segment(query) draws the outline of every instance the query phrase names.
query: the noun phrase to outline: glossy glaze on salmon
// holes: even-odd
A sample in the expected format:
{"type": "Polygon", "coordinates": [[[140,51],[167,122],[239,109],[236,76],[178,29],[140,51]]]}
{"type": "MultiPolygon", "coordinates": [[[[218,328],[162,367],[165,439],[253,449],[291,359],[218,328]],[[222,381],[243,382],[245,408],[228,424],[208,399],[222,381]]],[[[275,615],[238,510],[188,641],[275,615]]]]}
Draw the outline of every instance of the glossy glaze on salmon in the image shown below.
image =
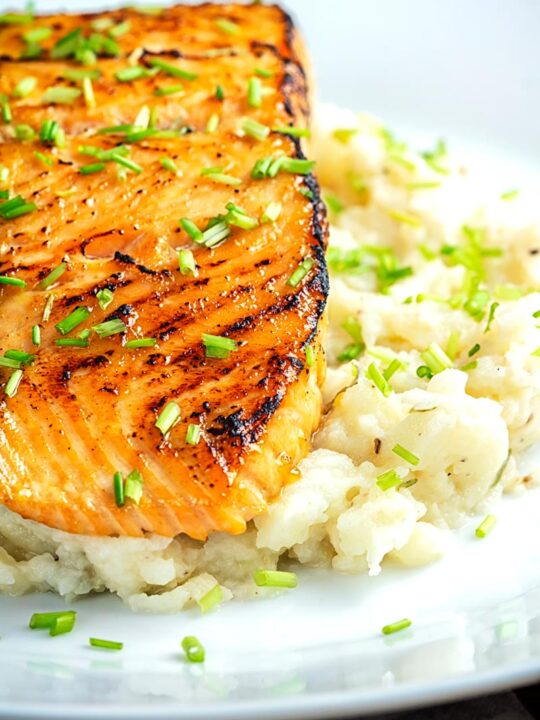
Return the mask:
{"type": "Polygon", "coordinates": [[[320,384],[324,363],[320,346],[320,324],[328,291],[324,256],[326,222],[316,179],[304,163],[256,180],[251,174],[258,160],[269,157],[305,158],[302,140],[283,131],[283,127],[306,128],[309,112],[306,77],[299,42],[290,19],[277,6],[207,6],[176,7],[152,16],[125,9],[98,16],[52,16],[0,26],[0,193],[0,355],[13,349],[36,357],[19,363],[23,378],[13,392],[17,360],[0,368],[0,503],[25,517],[71,533],[137,536],[151,531],[169,537],[183,532],[198,540],[215,531],[237,533],[276,496],[305,452],[320,416],[320,384]],[[52,57],[69,32],[83,48],[92,32],[117,39],[117,56],[79,57],[52,57]],[[193,241],[179,221],[186,217],[201,230],[224,217],[231,234],[212,248],[193,241]],[[119,507],[112,476],[119,471],[124,478],[134,469],[143,477],[142,498],[119,507]],[[222,357],[208,357],[202,334],[234,339],[237,348],[222,357]],[[181,409],[180,420],[164,435],[155,424],[171,401],[181,409]],[[55,326],[78,308],[86,308],[89,317],[64,336],[55,326]],[[64,103],[43,102],[47,89],[61,87],[86,91],[64,103]],[[13,218],[1,208],[16,196],[36,207],[13,218]],[[122,321],[125,330],[103,338],[91,328],[113,320],[122,321]],[[197,273],[179,272],[179,249],[192,250],[197,273]],[[271,129],[256,138],[240,130],[246,116],[271,129]],[[66,138],[43,142],[43,125],[54,119],[66,138]],[[246,228],[229,221],[232,202],[256,227],[246,228]],[[95,69],[90,83],[64,77],[73,70],[95,69]],[[134,66],[142,69],[137,79],[119,82],[118,72],[134,66]],[[201,434],[196,445],[185,442],[190,424],[201,434]],[[134,348],[125,345],[138,338],[152,339],[153,346],[134,348]],[[278,217],[263,215],[276,202],[282,206],[278,217]],[[64,270],[53,283],[48,275],[57,267],[64,270]],[[73,338],[78,346],[59,346],[64,338],[73,338]],[[155,58],[167,65],[156,70],[155,58]]]}

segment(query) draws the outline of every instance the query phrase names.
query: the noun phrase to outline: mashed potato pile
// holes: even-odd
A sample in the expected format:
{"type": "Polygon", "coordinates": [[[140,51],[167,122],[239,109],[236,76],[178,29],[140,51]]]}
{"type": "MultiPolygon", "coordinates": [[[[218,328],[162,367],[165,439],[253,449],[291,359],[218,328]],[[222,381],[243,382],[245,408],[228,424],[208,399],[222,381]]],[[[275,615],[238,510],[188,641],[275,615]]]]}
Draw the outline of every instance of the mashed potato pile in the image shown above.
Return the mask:
{"type": "Polygon", "coordinates": [[[0,592],[14,594],[49,589],[69,598],[95,591],[114,591],[136,611],[173,612],[200,600],[219,583],[224,600],[273,592],[253,585],[253,571],[295,561],[348,573],[379,573],[385,557],[409,566],[430,562],[440,554],[448,528],[459,526],[471,513],[480,513],[502,493],[538,478],[521,476],[515,459],[540,438],[540,296],[534,289],[540,286],[540,225],[524,221],[526,214],[515,192],[487,198],[482,183],[451,162],[443,143],[419,155],[397,140],[375,119],[328,108],[319,118],[314,131],[313,151],[332,222],[328,258],[331,275],[327,352],[329,368],[324,389],[326,412],[311,454],[299,465],[298,481],[285,487],[280,497],[240,538],[214,534],[205,544],[184,538],[108,539],[73,536],[38,525],[0,507],[0,592]]]}

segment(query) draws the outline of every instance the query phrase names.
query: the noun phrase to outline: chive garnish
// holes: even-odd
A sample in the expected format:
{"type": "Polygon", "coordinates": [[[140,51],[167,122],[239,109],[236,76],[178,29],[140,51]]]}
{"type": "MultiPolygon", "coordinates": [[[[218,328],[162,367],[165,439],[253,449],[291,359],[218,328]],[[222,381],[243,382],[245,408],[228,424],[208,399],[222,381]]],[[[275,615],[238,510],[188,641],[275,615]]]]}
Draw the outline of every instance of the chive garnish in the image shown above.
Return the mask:
{"type": "Polygon", "coordinates": [[[187,275],[190,274],[197,277],[197,267],[194,256],[192,251],[188,249],[180,249],[178,254],[179,266],[180,273],[183,275],[187,275]]]}
{"type": "Polygon", "coordinates": [[[71,632],[75,624],[76,618],[76,611],[60,611],[62,612],[38,613],[34,613],[31,617],[29,623],[30,629],[48,629],[51,636],[55,636],[71,632]]]}
{"type": "Polygon", "coordinates": [[[195,73],[188,71],[166,62],[160,58],[152,57],[147,60],[149,65],[162,71],[171,76],[176,77],[190,81],[197,79],[198,75],[195,73]]]}
{"type": "Polygon", "coordinates": [[[85,321],[89,316],[91,311],[87,308],[83,306],[79,306],[65,318],[55,325],[56,328],[61,335],[66,335],[85,321]]]}
{"type": "Polygon", "coordinates": [[[130,472],[126,478],[124,489],[124,493],[125,499],[129,499],[138,505],[142,497],[143,491],[143,478],[140,472],[135,469],[130,472]]]}
{"type": "Polygon", "coordinates": [[[116,318],[101,323],[92,327],[92,329],[101,339],[106,338],[126,331],[126,325],[120,319],[116,318]]]}
{"type": "Polygon", "coordinates": [[[254,69],[254,74],[262,78],[267,79],[271,78],[274,75],[273,71],[259,67],[254,69]]]}
{"type": "Polygon", "coordinates": [[[122,153],[113,152],[110,156],[111,160],[136,173],[139,174],[144,170],[140,165],[121,154],[122,153]]]}
{"type": "Polygon", "coordinates": [[[392,452],[400,457],[413,466],[417,466],[420,462],[420,458],[413,453],[409,450],[399,444],[397,444],[392,448],[392,452]]]}
{"type": "Polygon", "coordinates": [[[237,351],[238,345],[236,341],[231,338],[223,336],[219,336],[208,334],[202,334],[202,342],[205,348],[206,357],[214,358],[227,359],[231,352],[237,351]]]}
{"type": "Polygon", "coordinates": [[[253,77],[249,79],[248,88],[248,106],[256,108],[260,108],[262,104],[262,87],[260,79],[257,77],[253,77]]]}
{"type": "Polygon", "coordinates": [[[54,344],[60,347],[79,347],[84,348],[89,347],[89,343],[88,339],[84,338],[80,338],[64,337],[65,338],[56,339],[54,344]]]}
{"type": "Polygon", "coordinates": [[[195,223],[187,218],[180,219],[180,224],[187,234],[191,237],[193,241],[199,243],[203,241],[203,232],[197,227],[195,223]]]}
{"type": "Polygon", "coordinates": [[[9,397],[9,398],[13,398],[17,392],[18,389],[23,376],[23,371],[20,369],[16,369],[10,376],[5,386],[4,391],[5,395],[9,397]]]}
{"type": "Polygon", "coordinates": [[[290,276],[287,281],[287,285],[293,287],[297,287],[302,281],[314,266],[315,262],[313,258],[309,257],[302,261],[294,272],[290,276]]]}
{"type": "Polygon", "coordinates": [[[49,167],[53,166],[55,162],[54,158],[46,155],[38,151],[34,151],[33,155],[41,162],[49,167]]]}
{"type": "Polygon", "coordinates": [[[484,334],[488,332],[491,328],[492,323],[494,319],[496,311],[499,306],[499,302],[493,302],[490,307],[487,321],[486,326],[484,330],[484,334]]]}
{"type": "Polygon", "coordinates": [[[259,587],[294,588],[297,587],[297,575],[293,572],[260,569],[254,572],[253,577],[255,584],[259,587]]]}
{"type": "Polygon", "coordinates": [[[41,329],[39,325],[34,325],[32,328],[32,344],[36,346],[39,346],[41,342],[41,329]]]}
{"type": "Polygon", "coordinates": [[[20,25],[27,24],[31,23],[34,19],[33,13],[8,13],[10,12],[0,15],[0,25],[20,25]]]}
{"type": "Polygon", "coordinates": [[[90,637],[89,640],[89,645],[92,647],[109,650],[119,651],[123,649],[123,642],[112,641],[90,637]]]}
{"type": "Polygon", "coordinates": [[[7,220],[16,218],[34,211],[38,208],[33,202],[27,202],[19,195],[0,204],[0,215],[2,218],[7,220]]]}
{"type": "Polygon", "coordinates": [[[197,601],[202,613],[206,613],[212,610],[222,602],[224,598],[223,588],[218,584],[217,584],[201,598],[197,601]]]}
{"type": "Polygon", "coordinates": [[[385,472],[378,476],[376,482],[377,486],[384,492],[388,490],[401,484],[401,478],[396,471],[392,469],[385,472]]]}
{"type": "Polygon", "coordinates": [[[96,293],[96,297],[98,301],[100,308],[104,310],[112,303],[113,299],[113,294],[111,290],[107,288],[103,288],[96,293]]]}
{"type": "Polygon", "coordinates": [[[201,431],[200,425],[192,423],[189,423],[187,428],[186,435],[186,443],[192,445],[196,445],[199,443],[201,431]]]}
{"type": "Polygon", "coordinates": [[[334,130],[332,134],[335,139],[342,144],[346,145],[356,134],[358,134],[359,130],[355,128],[339,128],[334,130]]]}
{"type": "Polygon", "coordinates": [[[520,191],[516,189],[514,189],[502,193],[500,196],[501,199],[506,201],[514,199],[518,196],[520,191]]]}
{"type": "Polygon", "coordinates": [[[115,498],[115,502],[117,507],[121,507],[125,505],[124,483],[121,472],[114,472],[113,481],[113,489],[115,498]]]}
{"type": "Polygon", "coordinates": [[[7,124],[11,122],[13,118],[12,117],[12,113],[8,97],[5,95],[0,95],[0,116],[3,122],[7,124]]]}
{"type": "Polygon", "coordinates": [[[384,626],[383,625],[382,632],[385,635],[389,635],[403,630],[411,626],[413,622],[409,619],[403,619],[384,626]]]}
{"type": "Polygon", "coordinates": [[[277,202],[272,202],[267,205],[262,214],[260,220],[261,223],[274,223],[278,218],[281,213],[282,209],[281,203],[277,202]]]}
{"type": "Polygon", "coordinates": [[[313,366],[315,362],[315,356],[313,348],[309,343],[305,347],[305,353],[306,367],[309,367],[308,368],[313,366]]]}
{"type": "Polygon", "coordinates": [[[223,220],[218,221],[208,225],[202,235],[202,242],[207,247],[214,247],[227,238],[230,234],[230,229],[227,223],[223,220]]]}
{"type": "Polygon", "coordinates": [[[210,117],[207,123],[206,130],[207,133],[210,134],[214,133],[217,129],[219,125],[220,119],[219,115],[217,113],[213,113],[210,117]]]}
{"type": "Polygon", "coordinates": [[[286,157],[281,159],[281,162],[279,167],[279,171],[295,174],[305,175],[309,174],[315,165],[315,161],[312,161],[304,159],[286,157]]]}
{"type": "Polygon", "coordinates": [[[471,357],[480,351],[481,347],[477,342],[476,344],[472,346],[468,352],[468,356],[471,357]]]}
{"type": "Polygon", "coordinates": [[[125,348],[130,349],[153,347],[157,344],[157,338],[139,338],[126,342],[125,348]]]}
{"type": "Polygon", "coordinates": [[[476,528],[475,533],[476,537],[482,539],[486,537],[492,530],[496,523],[496,518],[492,515],[487,515],[480,525],[476,528]]]}
{"type": "Polygon", "coordinates": [[[62,72],[62,77],[75,82],[82,81],[87,78],[91,80],[98,80],[101,76],[101,72],[99,69],[73,68],[68,68],[62,72]]]}
{"type": "Polygon", "coordinates": [[[211,180],[218,183],[233,186],[237,186],[242,184],[242,180],[234,176],[227,174],[223,173],[221,167],[211,167],[209,168],[205,168],[200,172],[201,176],[207,177],[211,180]]]}
{"type": "Polygon", "coordinates": [[[0,367],[3,367],[13,369],[21,369],[21,362],[18,360],[8,358],[4,356],[0,356],[0,367]]]}
{"type": "Polygon", "coordinates": [[[446,369],[452,368],[453,364],[451,360],[441,347],[436,342],[430,344],[426,350],[420,354],[421,356],[427,366],[434,375],[446,369]]]}
{"type": "Polygon", "coordinates": [[[372,382],[383,395],[384,397],[388,397],[392,392],[392,388],[388,381],[380,370],[375,363],[371,363],[368,368],[366,372],[366,378],[372,382]]]}
{"type": "Polygon", "coordinates": [[[327,194],[325,197],[325,201],[330,211],[337,215],[343,211],[345,206],[343,204],[335,195],[327,194]]]}
{"type": "Polygon", "coordinates": [[[266,125],[262,124],[251,118],[247,117],[242,119],[241,128],[245,134],[256,139],[257,140],[261,141],[267,138],[270,132],[270,128],[266,125]]]}
{"type": "Polygon", "coordinates": [[[304,137],[308,138],[312,136],[309,128],[305,128],[292,126],[277,126],[272,128],[273,131],[276,132],[294,137],[304,137]]]}
{"type": "Polygon", "coordinates": [[[120,82],[131,82],[138,79],[150,77],[156,73],[142,66],[128,66],[120,69],[114,73],[115,78],[120,82]]]}
{"type": "Polygon", "coordinates": [[[159,96],[166,96],[181,93],[183,93],[184,89],[183,85],[179,84],[174,84],[176,85],[157,87],[154,90],[154,95],[159,96]]]}
{"type": "Polygon", "coordinates": [[[402,362],[396,358],[394,358],[385,369],[382,374],[385,379],[389,381],[394,374],[404,367],[402,362]]]}
{"type": "Polygon", "coordinates": [[[20,80],[15,87],[12,94],[14,98],[23,98],[27,96],[32,93],[35,88],[37,84],[37,78],[32,76],[28,76],[20,80]]]}
{"type": "Polygon", "coordinates": [[[42,97],[42,102],[50,104],[72,104],[81,94],[81,90],[77,88],[61,86],[53,86],[46,90],[42,97]]]}
{"type": "Polygon", "coordinates": [[[246,230],[250,230],[258,226],[259,222],[257,218],[248,215],[243,209],[231,202],[226,204],[227,214],[224,221],[229,225],[232,225],[246,230]]]}
{"type": "Polygon", "coordinates": [[[218,101],[223,101],[225,96],[224,90],[222,86],[223,85],[217,84],[215,92],[215,96],[218,101]]]}
{"type": "Polygon", "coordinates": [[[163,435],[166,435],[179,420],[181,416],[181,410],[178,404],[174,401],[169,401],[160,413],[155,423],[155,427],[159,429],[163,435]]]}
{"type": "Polygon", "coordinates": [[[94,109],[96,106],[94,91],[91,78],[85,76],[82,80],[82,85],[83,95],[87,108],[94,109]]]}
{"type": "Polygon", "coordinates": [[[130,29],[131,24],[129,20],[126,20],[110,28],[108,31],[108,35],[116,39],[127,33],[130,29]]]}
{"type": "Polygon", "coordinates": [[[237,35],[240,33],[240,29],[239,25],[232,21],[228,19],[224,18],[217,18],[214,22],[215,26],[220,30],[230,35],[237,35]]]}
{"type": "Polygon", "coordinates": [[[58,147],[63,146],[65,139],[65,134],[63,130],[56,121],[48,119],[42,122],[39,134],[40,140],[45,144],[54,144],[58,147]]]}
{"type": "Polygon", "coordinates": [[[52,29],[49,27],[37,27],[23,33],[22,37],[25,42],[29,44],[38,43],[48,38],[52,33],[52,29]]]}
{"type": "Polygon", "coordinates": [[[164,158],[160,158],[160,163],[163,168],[175,174],[176,175],[180,172],[176,165],[172,159],[167,157],[162,157],[164,158]]]}
{"type": "Polygon", "coordinates": [[[83,175],[88,175],[96,173],[101,171],[105,169],[106,164],[102,162],[98,162],[96,163],[92,163],[79,167],[79,173],[83,175]]]}
{"type": "Polygon", "coordinates": [[[398,222],[408,225],[412,227],[422,227],[422,220],[416,216],[410,213],[407,213],[396,210],[389,210],[388,213],[389,217],[390,217],[398,222]]]}
{"type": "Polygon", "coordinates": [[[54,269],[39,283],[38,288],[42,290],[46,289],[52,285],[63,275],[67,268],[67,263],[62,262],[54,269]]]}
{"type": "Polygon", "coordinates": [[[0,285],[4,285],[23,288],[26,287],[26,282],[21,279],[12,277],[0,275],[0,285]]]}
{"type": "Polygon", "coordinates": [[[4,355],[5,358],[16,361],[22,365],[28,365],[34,362],[36,355],[22,351],[12,349],[14,350],[7,350],[4,355]]]}
{"type": "Polygon", "coordinates": [[[183,638],[181,645],[188,661],[194,663],[204,662],[205,658],[205,652],[204,648],[198,639],[194,636],[187,636],[183,638]]]}

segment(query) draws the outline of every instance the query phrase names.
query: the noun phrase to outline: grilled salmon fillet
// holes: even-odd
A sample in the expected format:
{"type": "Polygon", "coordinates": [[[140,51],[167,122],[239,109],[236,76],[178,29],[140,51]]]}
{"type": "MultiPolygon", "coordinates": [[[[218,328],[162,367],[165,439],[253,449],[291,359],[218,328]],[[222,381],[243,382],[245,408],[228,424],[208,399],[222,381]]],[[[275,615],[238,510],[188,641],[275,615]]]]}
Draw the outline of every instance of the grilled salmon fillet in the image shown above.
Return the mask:
{"type": "Polygon", "coordinates": [[[97,15],[1,16],[0,38],[0,503],[27,518],[67,532],[103,536],[184,533],[200,541],[216,530],[236,534],[277,495],[306,451],[321,413],[320,384],[324,370],[320,333],[328,286],[324,255],[327,227],[317,181],[303,152],[310,107],[302,48],[290,18],[277,6],[178,6],[150,15],[127,9],[97,15]]]}

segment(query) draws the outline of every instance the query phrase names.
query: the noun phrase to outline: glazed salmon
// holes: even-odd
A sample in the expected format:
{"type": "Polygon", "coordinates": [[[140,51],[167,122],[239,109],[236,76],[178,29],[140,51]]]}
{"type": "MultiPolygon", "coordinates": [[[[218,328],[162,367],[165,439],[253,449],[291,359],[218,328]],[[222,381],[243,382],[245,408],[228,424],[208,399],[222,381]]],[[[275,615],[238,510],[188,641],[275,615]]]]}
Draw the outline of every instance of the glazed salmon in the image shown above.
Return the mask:
{"type": "Polygon", "coordinates": [[[150,531],[168,537],[184,533],[200,541],[216,530],[237,534],[276,497],[307,450],[321,413],[320,384],[324,370],[320,329],[328,288],[324,254],[327,226],[312,163],[304,156],[309,114],[308,90],[301,45],[291,19],[277,6],[177,6],[151,16],[127,9],[99,15],[1,17],[0,35],[0,503],[26,518],[75,534],[139,536],[150,531]]]}

